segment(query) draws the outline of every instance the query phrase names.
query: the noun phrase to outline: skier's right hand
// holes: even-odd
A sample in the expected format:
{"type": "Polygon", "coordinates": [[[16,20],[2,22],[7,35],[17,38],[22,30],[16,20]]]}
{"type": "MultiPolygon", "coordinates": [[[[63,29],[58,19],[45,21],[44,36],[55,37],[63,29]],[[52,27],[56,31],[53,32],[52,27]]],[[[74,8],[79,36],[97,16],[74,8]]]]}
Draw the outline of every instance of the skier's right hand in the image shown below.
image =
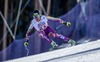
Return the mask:
{"type": "Polygon", "coordinates": [[[28,46],[28,43],[29,39],[26,39],[24,45],[27,46],[28,46]]]}

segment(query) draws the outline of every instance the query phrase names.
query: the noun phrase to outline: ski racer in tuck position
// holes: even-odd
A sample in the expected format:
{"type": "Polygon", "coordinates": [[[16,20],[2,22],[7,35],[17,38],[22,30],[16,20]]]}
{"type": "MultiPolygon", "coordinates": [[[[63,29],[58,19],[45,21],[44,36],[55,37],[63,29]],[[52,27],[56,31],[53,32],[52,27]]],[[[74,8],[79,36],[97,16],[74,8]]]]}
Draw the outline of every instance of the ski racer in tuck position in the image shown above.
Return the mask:
{"type": "Polygon", "coordinates": [[[26,35],[26,40],[24,44],[27,46],[28,46],[28,42],[30,34],[32,29],[35,28],[36,31],[38,31],[40,37],[44,39],[50,43],[53,49],[57,49],[58,47],[59,46],[55,43],[57,42],[54,42],[51,38],[50,40],[49,36],[53,36],[52,37],[61,39],[67,42],[72,45],[75,45],[76,42],[73,40],[63,35],[56,33],[48,24],[48,20],[49,20],[61,23],[67,25],[65,26],[69,26],[72,24],[70,22],[66,22],[60,19],[60,18],[46,17],[44,14],[43,16],[39,10],[34,10],[33,14],[33,18],[31,22],[30,27],[29,27],[27,32],[26,35]]]}

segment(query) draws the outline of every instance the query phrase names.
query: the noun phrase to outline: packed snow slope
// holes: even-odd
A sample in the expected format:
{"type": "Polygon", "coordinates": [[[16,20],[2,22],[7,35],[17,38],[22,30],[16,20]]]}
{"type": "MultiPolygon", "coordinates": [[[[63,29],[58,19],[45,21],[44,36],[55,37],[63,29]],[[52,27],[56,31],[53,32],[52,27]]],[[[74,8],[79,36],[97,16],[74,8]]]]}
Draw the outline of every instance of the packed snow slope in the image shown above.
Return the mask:
{"type": "Polygon", "coordinates": [[[39,54],[26,57],[12,60],[6,61],[9,62],[32,62],[30,61],[37,62],[100,62],[100,40],[95,41],[91,42],[78,45],[66,48],[56,50],[52,51],[39,54]]]}

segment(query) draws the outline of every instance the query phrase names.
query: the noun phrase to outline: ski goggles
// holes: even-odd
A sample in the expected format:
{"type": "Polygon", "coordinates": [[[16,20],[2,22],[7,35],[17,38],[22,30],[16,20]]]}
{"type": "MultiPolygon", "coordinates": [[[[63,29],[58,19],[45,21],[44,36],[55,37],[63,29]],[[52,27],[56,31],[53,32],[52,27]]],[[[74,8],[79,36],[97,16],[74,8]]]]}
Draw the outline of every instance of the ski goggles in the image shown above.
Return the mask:
{"type": "Polygon", "coordinates": [[[35,18],[40,18],[40,15],[38,13],[34,13],[33,16],[33,18],[37,19],[35,18]]]}

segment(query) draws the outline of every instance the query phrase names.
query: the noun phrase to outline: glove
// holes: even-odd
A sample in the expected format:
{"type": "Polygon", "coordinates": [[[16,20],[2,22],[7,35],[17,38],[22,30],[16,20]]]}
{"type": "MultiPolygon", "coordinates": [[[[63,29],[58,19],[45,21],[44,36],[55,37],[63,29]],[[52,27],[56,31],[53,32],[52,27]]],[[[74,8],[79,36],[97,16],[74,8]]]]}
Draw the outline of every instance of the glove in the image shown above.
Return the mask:
{"type": "Polygon", "coordinates": [[[72,24],[69,22],[64,21],[61,23],[67,26],[70,26],[72,24]]]}
{"type": "Polygon", "coordinates": [[[26,46],[28,46],[28,43],[29,39],[26,39],[25,43],[23,44],[26,46]]]}

